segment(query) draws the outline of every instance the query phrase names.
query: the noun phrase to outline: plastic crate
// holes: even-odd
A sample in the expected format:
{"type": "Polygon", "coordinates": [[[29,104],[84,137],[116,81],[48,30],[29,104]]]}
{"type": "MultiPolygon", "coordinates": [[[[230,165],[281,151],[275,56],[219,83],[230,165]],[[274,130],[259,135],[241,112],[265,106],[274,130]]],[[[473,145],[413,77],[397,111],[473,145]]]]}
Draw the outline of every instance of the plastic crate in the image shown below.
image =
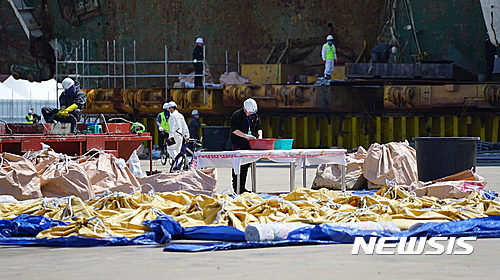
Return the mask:
{"type": "Polygon", "coordinates": [[[274,149],[277,150],[291,150],[292,148],[293,143],[294,139],[276,139],[274,143],[274,149]]]}
{"type": "Polygon", "coordinates": [[[250,147],[250,149],[255,150],[273,150],[274,148],[274,143],[276,139],[277,138],[266,138],[262,139],[248,139],[250,147]]]}
{"type": "Polygon", "coordinates": [[[90,133],[95,134],[101,134],[103,133],[102,128],[102,126],[100,125],[88,125],[87,128],[90,132],[90,133]]]}

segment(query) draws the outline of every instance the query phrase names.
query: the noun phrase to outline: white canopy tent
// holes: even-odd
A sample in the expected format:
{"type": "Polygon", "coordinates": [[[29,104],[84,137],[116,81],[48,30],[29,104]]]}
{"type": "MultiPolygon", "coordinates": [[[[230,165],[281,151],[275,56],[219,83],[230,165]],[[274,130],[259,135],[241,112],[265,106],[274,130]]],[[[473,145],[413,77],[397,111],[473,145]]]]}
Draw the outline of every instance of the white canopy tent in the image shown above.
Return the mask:
{"type": "Polygon", "coordinates": [[[30,98],[25,97],[14,90],[6,86],[2,83],[0,83],[0,100],[26,100],[30,98]]]}
{"type": "Polygon", "coordinates": [[[46,106],[57,107],[58,96],[62,90],[62,87],[60,83],[56,85],[55,79],[53,79],[39,83],[37,82],[30,82],[26,80],[16,80],[11,76],[2,83],[0,83],[0,120],[10,123],[25,123],[25,117],[29,109],[33,108],[36,114],[41,115],[41,108],[46,106]]]}
{"type": "MultiPolygon", "coordinates": [[[[19,79],[17,80],[11,76],[3,82],[3,85],[15,91],[25,97],[32,100],[57,100],[59,95],[56,83],[54,79],[46,81],[40,82],[31,82],[24,80],[19,79]]],[[[59,83],[59,87],[63,88],[59,83]]]]}

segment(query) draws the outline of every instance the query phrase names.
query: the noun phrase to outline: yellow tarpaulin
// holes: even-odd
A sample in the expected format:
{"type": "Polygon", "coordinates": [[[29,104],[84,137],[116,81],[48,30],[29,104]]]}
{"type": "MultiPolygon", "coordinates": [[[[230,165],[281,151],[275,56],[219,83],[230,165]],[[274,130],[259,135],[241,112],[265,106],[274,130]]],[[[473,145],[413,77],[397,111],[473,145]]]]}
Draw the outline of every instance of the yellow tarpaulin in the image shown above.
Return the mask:
{"type": "Polygon", "coordinates": [[[56,227],[40,232],[37,238],[69,236],[75,235],[94,238],[117,236],[134,237],[149,231],[148,227],[141,225],[144,220],[154,220],[160,214],[167,214],[179,222],[183,227],[209,225],[225,225],[244,230],[248,224],[279,222],[300,222],[313,224],[337,222],[380,221],[393,221],[403,230],[416,223],[452,221],[500,214],[500,202],[484,198],[476,191],[462,199],[439,199],[432,197],[417,197],[401,188],[385,186],[374,195],[363,196],[324,189],[316,190],[299,188],[290,193],[266,199],[252,193],[246,193],[235,198],[222,194],[216,194],[211,197],[204,195],[196,195],[181,191],[150,194],[137,192],[130,194],[110,192],[96,196],[85,202],[78,197],[50,198],[30,200],[13,203],[0,203],[0,219],[11,219],[22,214],[41,215],[70,223],[66,226],[56,227]]]}

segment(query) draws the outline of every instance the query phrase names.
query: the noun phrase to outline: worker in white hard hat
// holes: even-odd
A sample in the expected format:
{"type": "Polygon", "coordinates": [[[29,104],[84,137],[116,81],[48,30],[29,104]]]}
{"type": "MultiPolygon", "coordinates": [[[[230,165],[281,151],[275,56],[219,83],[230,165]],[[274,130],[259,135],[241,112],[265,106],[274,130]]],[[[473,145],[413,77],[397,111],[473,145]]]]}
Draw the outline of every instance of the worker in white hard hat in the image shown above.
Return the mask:
{"type": "Polygon", "coordinates": [[[156,123],[158,127],[159,133],[159,142],[158,144],[162,152],[164,152],[166,148],[164,144],[165,143],[165,139],[168,138],[170,127],[169,121],[168,121],[170,116],[170,112],[168,109],[168,102],[164,103],[162,107],[163,111],[157,115],[156,123]]]}
{"type": "Polygon", "coordinates": [[[76,123],[81,119],[82,111],[86,103],[86,96],[84,92],[79,89],[79,84],[74,81],[68,77],[62,81],[63,92],[59,95],[59,103],[60,109],[55,108],[51,107],[43,107],[41,111],[44,119],[46,123],[53,123],[56,121],[63,123],[71,123],[71,131],[74,132],[76,131],[76,123]]]}
{"type": "Polygon", "coordinates": [[[390,54],[394,54],[397,52],[397,48],[394,45],[390,44],[380,44],[375,47],[371,49],[370,53],[371,57],[371,62],[374,63],[388,63],[390,54]]]}
{"type": "Polygon", "coordinates": [[[333,42],[334,38],[332,35],[328,35],[326,39],[328,41],[322,46],[322,50],[321,54],[323,62],[325,65],[324,75],[325,79],[330,79],[332,74],[334,70],[334,65],[337,65],[338,63],[335,44],[334,46],[333,42]]]}
{"type": "Polygon", "coordinates": [[[32,107],[28,112],[26,116],[25,115],[26,123],[28,124],[32,124],[40,122],[41,118],[40,116],[36,114],[34,109],[32,107]]]}
{"type": "MultiPolygon", "coordinates": [[[[258,109],[256,101],[251,98],[244,100],[243,107],[234,112],[230,119],[231,133],[231,150],[250,150],[248,139],[262,139],[262,127],[260,119],[257,113],[258,109]]],[[[239,193],[248,192],[245,187],[248,170],[251,164],[240,165],[240,186],[239,193]]],[[[238,193],[237,184],[237,176],[233,168],[232,175],[232,185],[235,192],[238,193]]]]}
{"type": "MultiPolygon", "coordinates": [[[[191,113],[191,119],[188,125],[189,132],[191,138],[199,139],[200,138],[198,134],[199,128],[201,128],[204,124],[201,123],[200,119],[200,115],[198,110],[194,109],[191,113]]],[[[193,142],[188,142],[187,147],[192,151],[194,151],[194,146],[193,142]]]]}
{"type": "MultiPolygon", "coordinates": [[[[197,38],[196,41],[196,45],[193,51],[193,63],[195,70],[195,75],[199,75],[203,74],[203,64],[204,56],[203,52],[204,40],[201,38],[197,38]]],[[[203,87],[203,77],[201,76],[195,76],[195,87],[203,87]]]]}
{"type": "Polygon", "coordinates": [[[166,106],[170,113],[170,117],[169,117],[168,121],[170,125],[169,136],[169,141],[175,144],[173,144],[168,146],[167,149],[169,155],[173,160],[181,150],[182,146],[183,137],[188,138],[190,137],[189,130],[184,117],[177,109],[177,104],[173,101],[169,101],[166,106]]]}
{"type": "Polygon", "coordinates": [[[193,138],[199,139],[198,134],[198,130],[202,125],[199,119],[200,118],[199,111],[195,109],[196,110],[192,110],[191,115],[192,117],[188,125],[190,136],[193,138]]]}

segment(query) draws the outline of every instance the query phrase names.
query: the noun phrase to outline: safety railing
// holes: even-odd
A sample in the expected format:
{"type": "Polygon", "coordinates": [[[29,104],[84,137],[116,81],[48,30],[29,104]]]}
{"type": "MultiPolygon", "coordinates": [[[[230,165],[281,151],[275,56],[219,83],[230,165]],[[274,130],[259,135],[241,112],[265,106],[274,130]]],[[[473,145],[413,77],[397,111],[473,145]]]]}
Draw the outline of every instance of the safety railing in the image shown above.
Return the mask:
{"type": "MultiPolygon", "coordinates": [[[[203,102],[206,103],[206,72],[207,66],[206,60],[200,61],[203,65],[203,70],[202,74],[169,74],[169,66],[172,64],[191,64],[194,60],[169,60],[169,52],[168,47],[164,44],[164,60],[137,60],[137,45],[135,39],[133,43],[133,60],[125,60],[126,47],[122,47],[121,56],[121,61],[117,57],[117,51],[116,40],[113,40],[112,45],[107,40],[106,60],[91,60],[90,55],[90,44],[89,40],[82,39],[81,44],[72,50],[74,59],[64,60],[59,60],[59,46],[57,39],[55,44],[56,48],[56,67],[55,72],[56,80],[58,80],[58,76],[70,77],[79,81],[82,88],[92,88],[91,80],[95,79],[100,87],[107,83],[107,88],[137,88],[137,79],[154,78],[159,78],[164,79],[164,87],[167,93],[170,87],[168,82],[169,78],[185,76],[203,77],[203,87],[204,95],[203,102]],[[162,65],[163,72],[158,72],[146,74],[139,74],[137,69],[139,65],[162,65]],[[74,73],[60,73],[63,64],[68,65],[74,64],[74,67],[64,67],[66,71],[74,69],[74,73]],[[99,70],[94,70],[92,66],[104,66],[105,70],[103,74],[102,68],[99,70]],[[131,86],[129,80],[133,80],[131,86]],[[131,74],[129,68],[133,69],[131,74]],[[121,86],[118,84],[121,80],[121,86]]],[[[229,67],[233,65],[237,65],[239,74],[241,69],[240,54],[238,50],[237,63],[229,63],[227,50],[224,55],[226,55],[225,63],[216,63],[211,65],[225,65],[226,72],[229,72],[229,67]]],[[[205,46],[203,46],[203,54],[206,59],[206,54],[205,46]]]]}

